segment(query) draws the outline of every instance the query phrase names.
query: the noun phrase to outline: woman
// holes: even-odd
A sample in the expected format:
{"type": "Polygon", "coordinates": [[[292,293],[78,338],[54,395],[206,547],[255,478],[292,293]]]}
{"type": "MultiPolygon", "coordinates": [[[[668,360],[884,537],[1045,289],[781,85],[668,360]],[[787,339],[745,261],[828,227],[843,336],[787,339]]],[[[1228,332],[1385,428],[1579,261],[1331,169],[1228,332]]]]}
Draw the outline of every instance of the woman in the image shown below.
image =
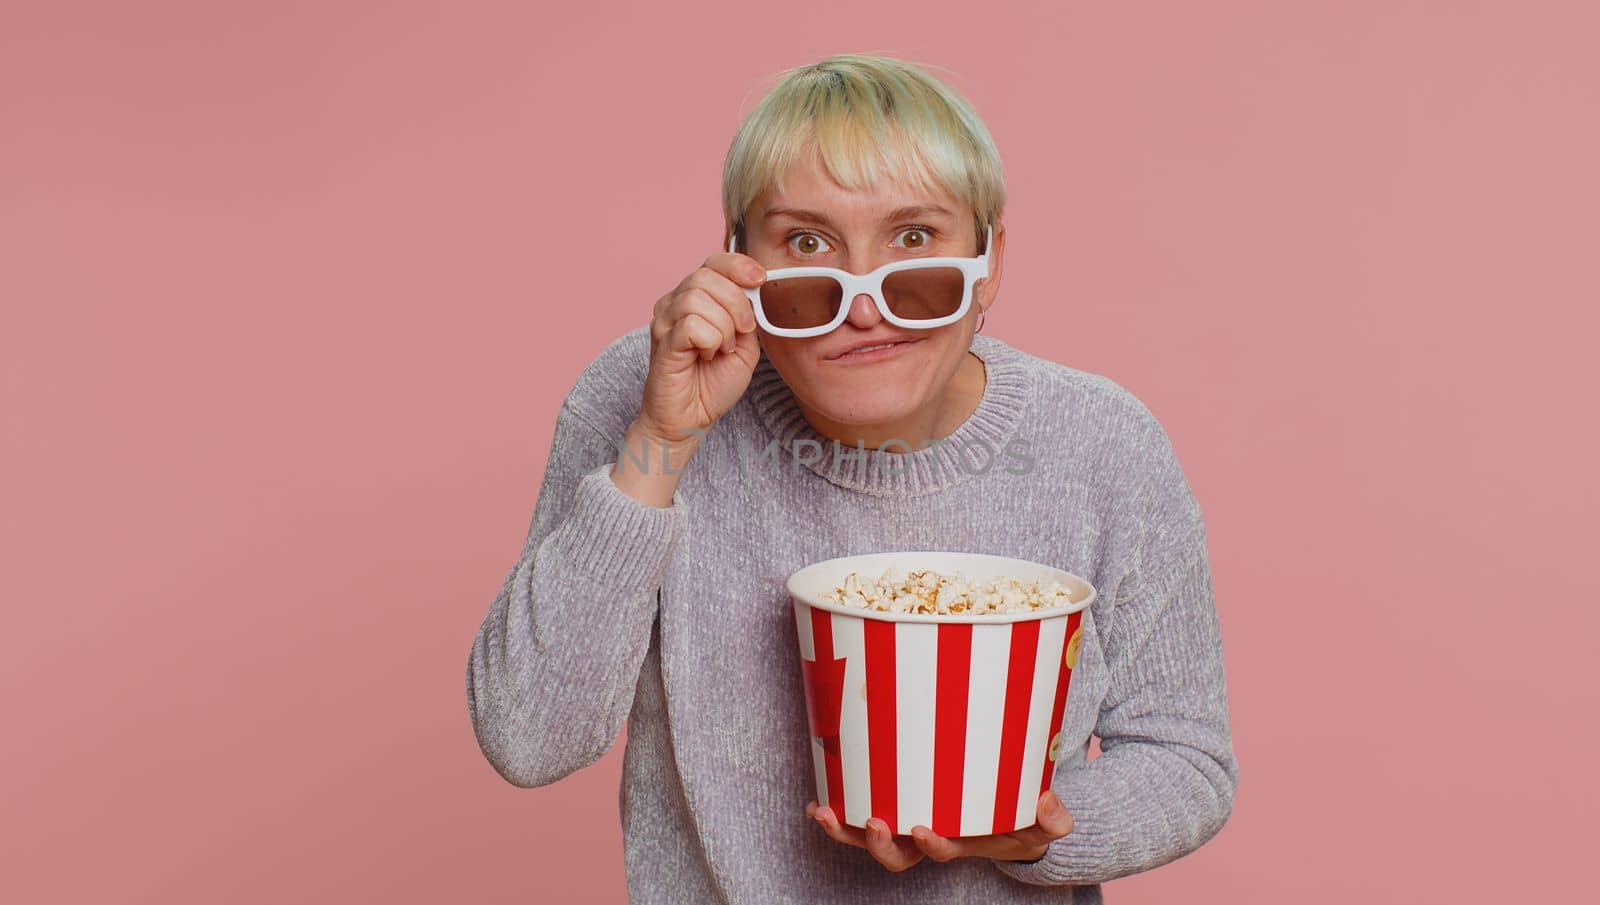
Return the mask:
{"type": "Polygon", "coordinates": [[[728,155],[723,189],[728,244],[656,303],[651,323],[616,340],[585,369],[563,403],[527,543],[477,634],[466,675],[473,726],[484,755],[509,782],[529,788],[554,782],[602,757],[628,722],[620,805],[632,902],[1064,902],[1101,902],[1100,882],[1167,863],[1208,841],[1228,818],[1237,781],[1203,519],[1166,434],[1145,406],[1114,381],[1033,356],[976,330],[998,294],[1005,240],[1000,163],[987,130],[963,99],[920,67],[884,57],[842,55],[787,73],[743,123],[728,155]],[[1068,747],[1040,804],[1037,826],[988,837],[891,836],[881,819],[853,828],[817,801],[793,618],[783,581],[798,567],[834,556],[890,549],[976,550],[1036,560],[1088,578],[1100,594],[1084,618],[1084,638],[1063,728],[1068,747]],[[924,257],[971,258],[974,278],[919,290],[828,297],[777,280],[760,296],[762,323],[750,296],[776,268],[825,265],[854,275],[924,257]],[[917,324],[912,296],[939,303],[917,324]],[[1087,759],[1090,733],[1100,736],[1103,755],[1087,759]]]}

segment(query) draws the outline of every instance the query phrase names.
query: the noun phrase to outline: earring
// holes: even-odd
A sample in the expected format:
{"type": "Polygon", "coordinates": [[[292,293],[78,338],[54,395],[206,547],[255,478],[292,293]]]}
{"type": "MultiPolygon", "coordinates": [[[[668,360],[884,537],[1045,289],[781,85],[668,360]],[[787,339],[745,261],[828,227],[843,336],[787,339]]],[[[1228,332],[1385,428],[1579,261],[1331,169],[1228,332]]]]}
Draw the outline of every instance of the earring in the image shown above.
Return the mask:
{"type": "Polygon", "coordinates": [[[980,333],[983,327],[984,319],[986,312],[980,309],[979,323],[974,333],[980,333]]]}

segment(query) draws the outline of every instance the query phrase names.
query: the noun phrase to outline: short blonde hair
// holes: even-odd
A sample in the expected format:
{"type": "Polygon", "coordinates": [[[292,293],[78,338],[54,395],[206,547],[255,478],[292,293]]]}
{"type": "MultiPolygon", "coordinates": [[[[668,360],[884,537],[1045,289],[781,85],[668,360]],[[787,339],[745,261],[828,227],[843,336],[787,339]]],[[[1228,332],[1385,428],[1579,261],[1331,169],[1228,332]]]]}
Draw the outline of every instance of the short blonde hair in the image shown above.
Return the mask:
{"type": "Polygon", "coordinates": [[[986,126],[964,98],[921,65],[884,56],[841,54],[785,72],[740,125],[728,152],[723,175],[723,203],[727,233],[739,237],[739,248],[745,248],[744,217],[751,202],[771,185],[782,191],[784,172],[814,148],[828,174],[849,191],[878,185],[885,177],[932,192],[942,188],[975,210],[980,245],[987,225],[995,224],[1003,213],[1005,194],[1000,157],[986,126]]]}

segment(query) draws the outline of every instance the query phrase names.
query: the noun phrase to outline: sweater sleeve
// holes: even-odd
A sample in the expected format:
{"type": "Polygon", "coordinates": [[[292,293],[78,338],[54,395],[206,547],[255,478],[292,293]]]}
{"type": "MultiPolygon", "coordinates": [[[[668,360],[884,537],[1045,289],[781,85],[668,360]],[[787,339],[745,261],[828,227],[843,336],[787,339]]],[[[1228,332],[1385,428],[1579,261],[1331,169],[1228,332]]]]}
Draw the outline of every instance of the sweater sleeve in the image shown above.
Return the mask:
{"type": "Polygon", "coordinates": [[[650,637],[667,560],[687,524],[682,498],[675,494],[669,507],[656,507],[627,496],[609,477],[617,448],[570,405],[570,399],[560,410],[530,529],[522,550],[477,632],[467,665],[466,686],[470,718],[480,749],[502,778],[519,787],[544,787],[596,761],[614,745],[631,704],[650,637]]]}
{"type": "Polygon", "coordinates": [[[1096,884],[1159,866],[1190,853],[1217,834],[1230,815],[1237,784],[1237,769],[1229,725],[1221,644],[1203,518],[1163,430],[1154,429],[1155,478],[1141,510],[1147,525],[1131,578],[1119,592],[1111,627],[1102,638],[1109,683],[1094,732],[1101,738],[1102,756],[1070,769],[1063,763],[1051,785],[1073,816],[1074,830],[1051,844],[1037,863],[994,861],[997,869],[1022,882],[1039,886],[1096,884]]]}

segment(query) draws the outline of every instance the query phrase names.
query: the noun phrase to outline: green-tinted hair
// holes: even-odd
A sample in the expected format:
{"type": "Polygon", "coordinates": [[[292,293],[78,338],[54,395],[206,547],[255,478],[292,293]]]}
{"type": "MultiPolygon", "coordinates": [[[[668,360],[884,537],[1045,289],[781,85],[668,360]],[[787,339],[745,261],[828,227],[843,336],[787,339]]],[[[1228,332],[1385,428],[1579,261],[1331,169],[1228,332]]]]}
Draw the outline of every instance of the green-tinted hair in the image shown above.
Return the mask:
{"type": "Polygon", "coordinates": [[[783,174],[814,147],[827,174],[849,191],[877,186],[887,179],[933,193],[944,190],[974,208],[980,244],[986,225],[997,223],[1003,213],[1005,194],[1000,157],[986,126],[964,98],[921,65],[883,56],[841,54],[781,73],[778,81],[743,121],[728,151],[723,176],[723,204],[727,234],[738,234],[744,250],[744,215],[755,198],[770,186],[783,190],[783,174]]]}

